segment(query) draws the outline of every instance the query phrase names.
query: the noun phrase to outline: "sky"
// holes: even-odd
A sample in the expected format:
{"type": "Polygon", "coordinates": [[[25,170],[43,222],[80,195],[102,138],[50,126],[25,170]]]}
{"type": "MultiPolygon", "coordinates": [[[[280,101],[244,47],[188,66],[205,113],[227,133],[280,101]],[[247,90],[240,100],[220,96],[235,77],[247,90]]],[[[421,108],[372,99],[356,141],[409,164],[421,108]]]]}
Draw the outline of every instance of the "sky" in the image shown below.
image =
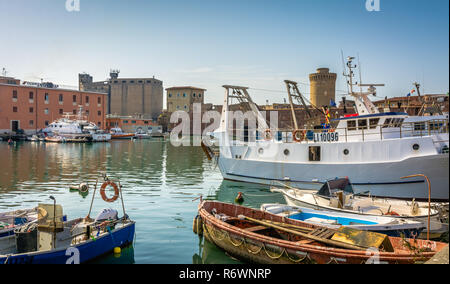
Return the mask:
{"type": "Polygon", "coordinates": [[[78,73],[87,72],[97,81],[106,80],[111,69],[120,69],[120,77],[155,77],[163,81],[164,88],[189,85],[207,89],[205,102],[221,104],[224,93],[222,85],[229,84],[251,87],[250,94],[257,103],[281,103],[287,96],[283,80],[288,79],[300,82],[300,91],[309,97],[308,74],[324,66],[337,74],[337,101],[346,89],[341,55],[360,57],[362,83],[383,83],[387,86],[378,89],[378,97],[406,96],[412,89],[415,81],[421,84],[423,93],[447,93],[449,89],[449,0],[380,0],[380,11],[369,12],[366,8],[366,0],[80,0],[80,11],[66,11],[66,0],[0,0],[0,21],[2,28],[0,46],[0,68],[6,68],[8,75],[24,80],[37,81],[41,78],[61,85],[78,86],[78,73]]]}

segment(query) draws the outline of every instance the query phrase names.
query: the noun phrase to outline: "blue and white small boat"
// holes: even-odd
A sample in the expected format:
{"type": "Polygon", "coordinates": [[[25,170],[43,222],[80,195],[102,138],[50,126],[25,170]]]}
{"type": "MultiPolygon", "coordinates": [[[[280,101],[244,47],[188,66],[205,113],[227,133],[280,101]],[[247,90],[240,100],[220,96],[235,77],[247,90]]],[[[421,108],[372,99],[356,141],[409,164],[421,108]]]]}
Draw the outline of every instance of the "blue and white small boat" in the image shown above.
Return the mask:
{"type": "Polygon", "coordinates": [[[53,205],[40,204],[38,208],[46,214],[39,214],[38,221],[28,226],[23,226],[14,232],[14,245],[8,251],[0,253],[0,264],[75,264],[86,263],[106,254],[114,252],[120,252],[120,248],[125,247],[133,243],[135,232],[135,222],[131,220],[125,212],[125,207],[123,203],[122,186],[104,177],[105,181],[99,190],[105,202],[113,202],[120,198],[122,202],[123,216],[119,219],[117,210],[109,209],[103,209],[94,220],[90,218],[93,202],[97,188],[96,184],[88,217],[65,221],[61,205],[56,205],[55,198],[49,197],[54,201],[53,205]],[[114,187],[115,194],[113,198],[106,198],[105,189],[109,186],[114,187]]]}
{"type": "Polygon", "coordinates": [[[367,216],[349,213],[325,211],[321,211],[309,208],[276,204],[263,204],[260,210],[288,218],[302,221],[311,224],[325,226],[332,229],[337,229],[343,226],[360,230],[375,232],[385,234],[389,236],[398,237],[403,236],[407,238],[413,238],[419,236],[422,231],[426,229],[424,223],[411,220],[381,216],[367,216]]]}

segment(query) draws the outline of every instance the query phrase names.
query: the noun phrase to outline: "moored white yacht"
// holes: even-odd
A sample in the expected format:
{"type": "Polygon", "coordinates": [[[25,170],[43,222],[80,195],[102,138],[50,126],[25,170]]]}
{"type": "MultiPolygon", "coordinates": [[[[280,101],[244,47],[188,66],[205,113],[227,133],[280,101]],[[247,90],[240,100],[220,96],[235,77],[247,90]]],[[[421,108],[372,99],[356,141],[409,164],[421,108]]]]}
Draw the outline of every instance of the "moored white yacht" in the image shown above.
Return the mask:
{"type": "Polygon", "coordinates": [[[85,116],[83,116],[83,111],[81,105],[78,114],[76,115],[65,114],[63,117],[49,124],[47,128],[43,129],[43,131],[46,135],[59,137],[61,141],[96,142],[106,142],[111,140],[111,134],[101,130],[95,123],[89,122],[85,116]]]}
{"type": "Polygon", "coordinates": [[[432,186],[431,196],[433,200],[449,200],[449,147],[448,116],[416,117],[394,112],[380,113],[367,96],[376,93],[374,85],[358,85],[370,87],[368,92],[353,92],[353,65],[351,56],[348,60],[350,95],[354,97],[358,114],[344,117],[331,121],[328,128],[315,128],[303,129],[299,127],[290,131],[282,130],[269,125],[248,93],[248,88],[235,86],[223,86],[226,90],[220,126],[214,133],[219,142],[220,152],[218,164],[224,179],[277,186],[287,184],[297,188],[317,190],[329,179],[333,177],[348,176],[352,181],[356,193],[370,192],[371,196],[390,197],[408,199],[428,199],[427,187],[424,178],[401,179],[412,174],[424,174],[430,178],[432,186]],[[257,124],[253,127],[233,128],[234,115],[228,108],[233,98],[245,103],[257,124]],[[240,132],[244,134],[236,138],[240,132]]]}

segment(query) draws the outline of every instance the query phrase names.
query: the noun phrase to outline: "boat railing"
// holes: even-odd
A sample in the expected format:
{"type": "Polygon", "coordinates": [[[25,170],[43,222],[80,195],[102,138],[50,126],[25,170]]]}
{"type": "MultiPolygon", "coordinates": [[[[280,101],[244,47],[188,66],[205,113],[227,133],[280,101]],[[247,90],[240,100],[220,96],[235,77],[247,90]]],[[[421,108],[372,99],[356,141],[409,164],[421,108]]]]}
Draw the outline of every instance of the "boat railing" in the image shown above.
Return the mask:
{"type": "MultiPolygon", "coordinates": [[[[272,129],[263,131],[254,129],[240,129],[236,128],[228,130],[229,139],[232,141],[237,141],[246,143],[267,140],[273,140],[286,143],[299,143],[336,142],[377,141],[389,139],[399,139],[415,137],[426,137],[449,133],[449,129],[448,120],[427,120],[429,121],[411,122],[404,122],[396,126],[382,124],[374,125],[370,125],[341,128],[325,127],[327,128],[307,128],[295,130],[287,128],[272,129]],[[294,140],[294,133],[296,136],[294,140]]],[[[439,140],[433,140],[434,144],[449,143],[448,139],[440,136],[439,140]]]]}

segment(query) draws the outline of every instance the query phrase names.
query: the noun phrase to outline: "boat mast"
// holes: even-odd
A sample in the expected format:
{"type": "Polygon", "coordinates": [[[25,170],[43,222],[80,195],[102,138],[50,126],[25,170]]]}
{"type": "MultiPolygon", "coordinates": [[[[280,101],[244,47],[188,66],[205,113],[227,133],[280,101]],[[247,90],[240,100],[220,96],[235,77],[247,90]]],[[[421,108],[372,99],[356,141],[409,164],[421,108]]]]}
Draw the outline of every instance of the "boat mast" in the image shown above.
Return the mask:
{"type": "Polygon", "coordinates": [[[370,95],[376,95],[376,88],[374,87],[381,86],[381,87],[386,85],[382,84],[361,84],[363,83],[355,84],[353,82],[353,78],[354,74],[353,69],[358,67],[352,64],[355,57],[347,57],[347,68],[349,69],[349,73],[347,74],[344,73],[344,76],[348,78],[347,82],[349,89],[349,95],[354,96],[355,100],[357,111],[359,115],[378,114],[379,110],[375,106],[368,97],[370,95]],[[368,92],[353,92],[353,86],[368,87],[368,92]]]}

